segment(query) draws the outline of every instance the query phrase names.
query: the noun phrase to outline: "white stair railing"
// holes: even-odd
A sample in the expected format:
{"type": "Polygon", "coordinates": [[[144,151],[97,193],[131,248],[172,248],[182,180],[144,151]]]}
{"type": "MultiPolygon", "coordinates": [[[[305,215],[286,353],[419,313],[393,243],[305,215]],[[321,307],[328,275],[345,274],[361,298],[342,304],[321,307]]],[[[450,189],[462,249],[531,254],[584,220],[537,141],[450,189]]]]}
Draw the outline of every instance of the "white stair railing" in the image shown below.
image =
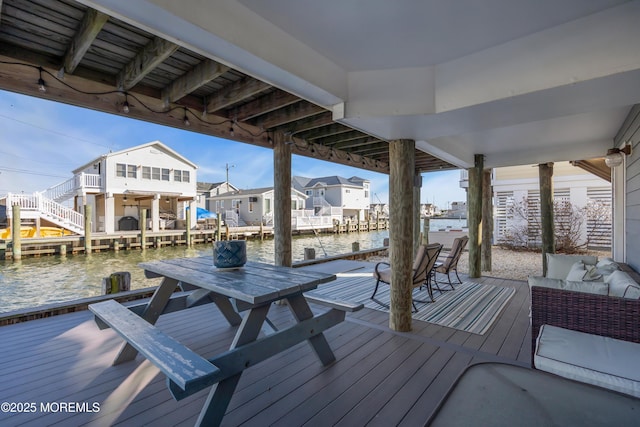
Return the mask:
{"type": "Polygon", "coordinates": [[[21,194],[13,194],[9,193],[7,196],[7,217],[9,221],[12,217],[13,213],[10,207],[16,205],[20,206],[20,209],[29,212],[37,212],[40,217],[57,225],[65,228],[79,234],[84,234],[84,216],[78,212],[73,210],[45,197],[40,193],[36,193],[27,195],[21,194]]]}
{"type": "Polygon", "coordinates": [[[84,191],[89,190],[97,190],[101,188],[101,176],[97,174],[93,174],[79,173],[65,182],[55,185],[47,189],[42,192],[43,196],[57,202],[61,202],[68,199],[74,195],[80,190],[84,191]]]}

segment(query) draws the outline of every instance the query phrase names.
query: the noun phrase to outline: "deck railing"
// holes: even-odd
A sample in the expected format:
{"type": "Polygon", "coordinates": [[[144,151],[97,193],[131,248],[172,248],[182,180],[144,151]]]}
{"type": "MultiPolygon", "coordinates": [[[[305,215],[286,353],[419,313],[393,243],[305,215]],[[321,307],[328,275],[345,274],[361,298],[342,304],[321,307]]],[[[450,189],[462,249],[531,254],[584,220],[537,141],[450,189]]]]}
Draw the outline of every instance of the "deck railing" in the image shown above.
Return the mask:
{"type": "Polygon", "coordinates": [[[88,190],[99,190],[101,187],[101,176],[97,174],[88,174],[83,172],[78,174],[66,181],[48,188],[42,192],[43,196],[54,201],[59,202],[63,201],[71,197],[79,191],[84,192],[88,190]]]}
{"type": "Polygon", "coordinates": [[[13,217],[13,213],[10,207],[16,205],[20,206],[21,211],[26,211],[28,217],[39,216],[49,221],[79,234],[83,234],[84,226],[84,217],[82,214],[45,197],[40,193],[36,193],[27,195],[23,194],[15,194],[9,193],[7,196],[7,217],[9,220],[13,217]]]}

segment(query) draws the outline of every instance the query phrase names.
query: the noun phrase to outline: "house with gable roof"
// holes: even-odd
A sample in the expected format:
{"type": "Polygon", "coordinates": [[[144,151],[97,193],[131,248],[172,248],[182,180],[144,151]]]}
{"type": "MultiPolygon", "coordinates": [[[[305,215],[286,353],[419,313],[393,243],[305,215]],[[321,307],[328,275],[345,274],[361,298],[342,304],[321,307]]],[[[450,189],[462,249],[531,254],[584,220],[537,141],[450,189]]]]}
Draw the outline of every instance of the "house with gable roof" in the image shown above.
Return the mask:
{"type": "Polygon", "coordinates": [[[46,190],[29,195],[16,195],[8,194],[6,204],[20,204],[22,218],[62,227],[82,236],[85,232],[85,206],[90,207],[91,232],[103,232],[110,234],[120,231],[139,230],[143,227],[155,231],[166,228],[183,228],[186,221],[186,215],[190,216],[191,224],[196,224],[196,198],[197,166],[189,160],[158,140],[99,156],[73,170],[73,177],[46,190]],[[142,210],[147,210],[146,224],[141,224],[142,210]]]}
{"type": "Polygon", "coordinates": [[[328,215],[341,218],[342,220],[361,221],[368,220],[370,205],[370,181],[365,179],[354,176],[350,178],[346,178],[338,176],[332,176],[313,178],[294,176],[291,183],[295,189],[304,193],[308,198],[306,202],[306,209],[312,209],[315,215],[320,216],[328,215]]]}

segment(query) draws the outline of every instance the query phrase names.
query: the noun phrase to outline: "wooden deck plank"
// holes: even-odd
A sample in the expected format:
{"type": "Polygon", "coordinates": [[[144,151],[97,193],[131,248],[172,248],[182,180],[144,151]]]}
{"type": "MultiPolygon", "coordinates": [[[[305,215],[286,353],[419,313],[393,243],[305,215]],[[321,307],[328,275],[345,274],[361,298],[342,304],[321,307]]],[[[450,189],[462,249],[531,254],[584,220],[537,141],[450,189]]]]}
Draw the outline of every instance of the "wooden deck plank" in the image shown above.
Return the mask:
{"type": "MultiPolygon", "coordinates": [[[[380,310],[366,309],[347,315],[347,320],[326,332],[327,338],[337,357],[336,363],[324,368],[306,343],[302,343],[249,369],[244,373],[224,420],[223,425],[355,425],[420,425],[425,422],[456,378],[469,363],[492,360],[528,365],[530,356],[528,306],[528,288],[521,283],[485,277],[473,281],[517,288],[516,293],[492,328],[483,336],[415,320],[411,333],[398,333],[388,329],[388,314],[380,310]]],[[[206,389],[180,402],[173,401],[165,385],[164,376],[153,372],[131,399],[110,409],[104,405],[109,396],[130,396],[120,385],[146,365],[141,359],[115,367],[111,365],[121,341],[111,330],[99,331],[88,312],[79,312],[44,319],[0,327],[0,339],[8,357],[0,368],[0,401],[95,401],[101,404],[101,412],[96,414],[74,413],[0,414],[0,425],[115,425],[128,426],[151,425],[193,425],[207,393],[206,389]]],[[[228,348],[235,332],[212,304],[161,316],[157,326],[204,357],[210,357],[228,348]]],[[[288,306],[273,305],[268,316],[279,328],[293,321],[288,306]]],[[[325,311],[325,307],[313,306],[313,311],[325,311]]],[[[353,277],[342,280],[359,280],[353,277]]]]}
{"type": "Polygon", "coordinates": [[[455,353],[452,357],[438,373],[438,375],[403,418],[398,425],[409,427],[419,425],[424,425],[425,421],[435,412],[440,402],[455,382],[458,377],[471,363],[471,359],[470,355],[461,353],[455,353]]]}

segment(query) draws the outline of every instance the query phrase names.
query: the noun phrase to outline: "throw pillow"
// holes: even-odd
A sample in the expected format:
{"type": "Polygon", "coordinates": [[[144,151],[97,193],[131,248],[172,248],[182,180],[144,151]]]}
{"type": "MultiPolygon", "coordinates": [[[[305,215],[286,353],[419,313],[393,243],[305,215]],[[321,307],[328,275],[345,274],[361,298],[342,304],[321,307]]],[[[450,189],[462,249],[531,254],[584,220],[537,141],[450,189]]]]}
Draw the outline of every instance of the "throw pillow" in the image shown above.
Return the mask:
{"type": "Polygon", "coordinates": [[[572,265],[571,269],[566,277],[566,280],[571,281],[582,281],[587,273],[588,272],[585,268],[584,262],[578,261],[572,265]]]}
{"type": "Polygon", "coordinates": [[[618,265],[613,259],[609,257],[604,257],[606,258],[603,258],[597,262],[596,267],[599,269],[605,268],[607,269],[620,270],[619,266],[618,265]]]}
{"type": "Polygon", "coordinates": [[[609,296],[637,299],[640,298],[640,285],[633,280],[628,274],[622,271],[616,271],[606,278],[607,282],[609,285],[609,296]]]}
{"type": "Polygon", "coordinates": [[[545,277],[557,279],[566,279],[566,278],[574,263],[581,261],[587,265],[595,265],[597,261],[597,257],[593,256],[583,255],[548,254],[546,253],[547,263],[547,273],[545,277]]]}
{"type": "Polygon", "coordinates": [[[602,274],[599,273],[596,267],[597,266],[591,266],[591,267],[587,269],[585,274],[584,275],[582,280],[585,281],[602,281],[602,274]]]}

